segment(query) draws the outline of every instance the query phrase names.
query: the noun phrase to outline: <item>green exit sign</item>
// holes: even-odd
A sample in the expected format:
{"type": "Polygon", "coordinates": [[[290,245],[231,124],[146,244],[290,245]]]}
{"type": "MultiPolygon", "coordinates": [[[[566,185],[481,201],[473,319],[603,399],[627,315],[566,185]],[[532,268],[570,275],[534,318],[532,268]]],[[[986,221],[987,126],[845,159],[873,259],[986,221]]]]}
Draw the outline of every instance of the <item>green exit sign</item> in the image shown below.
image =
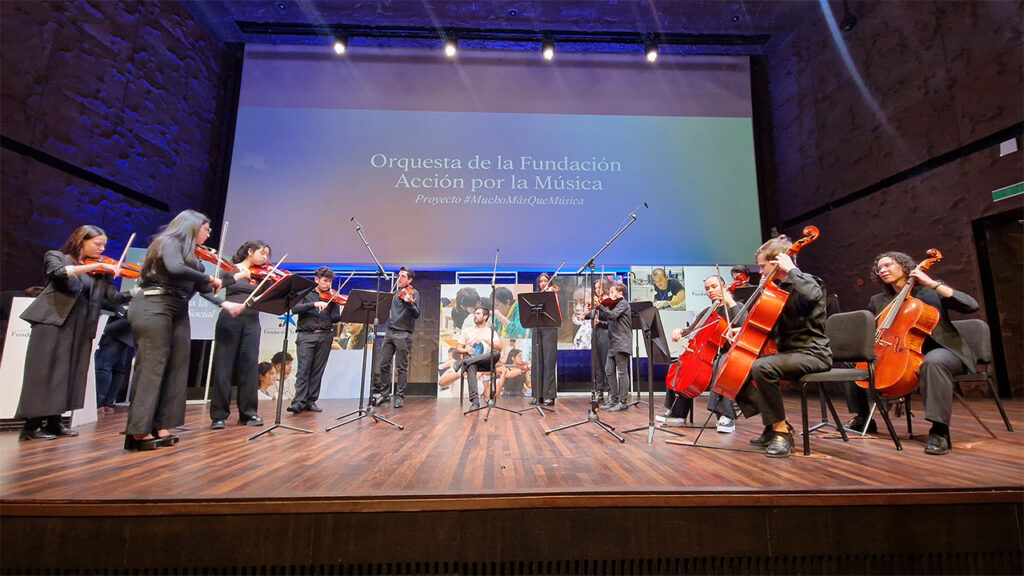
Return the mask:
{"type": "Polygon", "coordinates": [[[1019,182],[1019,183],[996,190],[992,192],[993,201],[997,201],[1009,198],[1024,193],[1024,182],[1019,182]]]}

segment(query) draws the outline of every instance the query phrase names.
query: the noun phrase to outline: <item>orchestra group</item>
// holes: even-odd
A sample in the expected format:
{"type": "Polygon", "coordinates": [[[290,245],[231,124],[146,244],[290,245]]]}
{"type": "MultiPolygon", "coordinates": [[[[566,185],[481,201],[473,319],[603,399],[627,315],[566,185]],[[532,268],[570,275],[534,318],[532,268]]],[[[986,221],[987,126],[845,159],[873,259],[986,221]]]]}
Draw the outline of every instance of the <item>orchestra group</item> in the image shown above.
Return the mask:
{"type": "MultiPolygon", "coordinates": [[[[92,344],[101,312],[125,306],[137,355],[123,448],[140,451],[174,446],[180,439],[170,431],[184,424],[190,348],[189,302],[196,293],[221,309],[216,322],[209,414],[213,430],[225,429],[231,410],[231,390],[237,386],[238,425],[263,426],[258,410],[264,374],[286,368],[259,364],[260,328],[258,312],[250,307],[254,294],[286,273],[270,265],[271,246],[255,238],[242,243],[228,263],[203,251],[211,231],[208,217],[187,209],[170,221],[151,241],[137,274],[138,285],[120,293],[111,280],[129,274],[123,263],[103,256],[108,237],[101,228],[87,224],[76,229],[61,248],[44,253],[46,286],[20,317],[31,324],[21,395],[15,417],[25,420],[21,440],[50,440],[79,434],[61,422],[63,412],[83,408],[92,344]],[[206,273],[203,260],[215,263],[214,274],[206,273]]],[[[691,415],[695,397],[708,392],[707,410],[717,417],[717,431],[731,434],[738,414],[748,419],[760,414],[764,432],[749,441],[775,459],[792,454],[794,429],[788,424],[781,384],[832,367],[832,355],[826,333],[827,297],[822,280],[797,266],[797,252],[818,236],[811,226],[796,243],[785,236],[773,237],[753,252],[761,280],[755,289],[746,285],[745,268],[734,269],[732,286],[717,274],[704,279],[704,290],[712,303],[686,328],[673,331],[670,338],[683,343],[684,353],[669,371],[663,422],[671,424],[691,415]]],[[[876,258],[869,273],[883,289],[869,301],[881,329],[910,304],[926,307],[933,320],[917,356],[911,387],[920,390],[930,428],[925,453],[938,456],[952,451],[949,430],[954,375],[976,371],[974,355],[952,324],[948,312],[973,313],[980,309],[974,298],[931,276],[907,254],[887,251],[876,258]]],[[[590,334],[595,393],[605,411],[624,411],[629,403],[629,366],[633,333],[625,285],[602,277],[593,282],[583,318],[590,334]]],[[[316,287],[292,308],[297,318],[295,391],[287,410],[293,414],[322,411],[316,401],[344,299],[331,289],[335,272],[325,266],[315,270],[316,287]]],[[[412,286],[415,271],[402,266],[392,291],[394,295],[372,383],[371,403],[403,408],[415,322],[421,315],[420,292],[412,286]]],[[[478,409],[477,368],[497,361],[508,343],[499,336],[508,329],[514,299],[504,293],[501,308],[476,305],[462,327],[449,367],[468,376],[471,406],[478,409]]],[[[533,329],[530,363],[521,363],[522,350],[506,350],[508,366],[495,379],[517,378],[530,384],[530,405],[553,407],[557,399],[556,370],[558,326],[533,329]]],[[[850,409],[855,416],[846,427],[874,431],[869,415],[870,398],[863,386],[851,386],[850,409]]],[[[658,308],[682,295],[682,286],[659,268],[651,276],[662,296],[658,308]]],[[[553,277],[543,272],[537,279],[536,291],[554,290],[553,277]]]]}

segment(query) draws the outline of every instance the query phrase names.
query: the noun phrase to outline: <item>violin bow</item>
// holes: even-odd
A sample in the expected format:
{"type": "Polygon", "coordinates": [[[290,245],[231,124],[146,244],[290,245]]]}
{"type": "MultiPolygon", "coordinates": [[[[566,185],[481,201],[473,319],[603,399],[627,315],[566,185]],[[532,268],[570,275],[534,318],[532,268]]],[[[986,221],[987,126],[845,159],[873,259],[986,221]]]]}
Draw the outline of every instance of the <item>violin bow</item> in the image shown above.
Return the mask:
{"type": "Polygon", "coordinates": [[[122,264],[123,264],[126,257],[127,253],[133,242],[136,235],[137,234],[133,232],[130,237],[117,263],[117,268],[121,268],[122,264]]]}
{"type": "Polygon", "coordinates": [[[226,219],[223,223],[220,239],[219,246],[217,252],[217,261],[215,271],[215,276],[220,273],[221,269],[222,261],[222,256],[224,244],[226,240],[229,223],[226,219]]]}
{"type": "Polygon", "coordinates": [[[243,304],[247,307],[250,306],[251,302],[255,300],[254,296],[266,282],[278,269],[288,256],[287,252],[271,269],[263,279],[250,294],[243,304]]]}
{"type": "MultiPolygon", "coordinates": [[[[718,280],[720,284],[725,283],[721,273],[720,266],[717,262],[715,266],[718,280]]],[[[729,316],[729,305],[724,305],[725,313],[725,319],[727,324],[731,326],[731,322],[729,316]]],[[[721,286],[722,292],[721,305],[725,304],[724,299],[726,289],[724,285],[721,286]]],[[[715,302],[713,300],[712,305],[716,307],[715,302]]]]}
{"type": "Polygon", "coordinates": [[[335,290],[331,291],[331,300],[340,293],[340,291],[349,281],[354,275],[355,271],[353,270],[342,284],[335,290]]]}

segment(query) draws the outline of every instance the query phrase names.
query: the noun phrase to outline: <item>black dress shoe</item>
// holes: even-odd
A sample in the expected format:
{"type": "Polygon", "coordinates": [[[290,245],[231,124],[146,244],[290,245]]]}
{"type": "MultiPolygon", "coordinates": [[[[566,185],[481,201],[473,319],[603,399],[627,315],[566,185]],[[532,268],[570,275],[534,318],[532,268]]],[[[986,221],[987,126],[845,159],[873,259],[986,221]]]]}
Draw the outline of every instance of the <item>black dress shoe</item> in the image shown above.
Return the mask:
{"type": "Polygon", "coordinates": [[[552,406],[555,404],[555,400],[553,399],[547,399],[543,401],[543,405],[546,406],[552,406]]]}
{"type": "Polygon", "coordinates": [[[925,453],[929,455],[943,455],[949,453],[951,450],[951,444],[948,437],[946,435],[934,434],[930,434],[925,447],[925,453]]]}
{"type": "Polygon", "coordinates": [[[70,428],[65,425],[61,422],[56,428],[50,426],[47,430],[48,432],[57,436],[63,436],[74,437],[79,435],[78,431],[70,428]]]}
{"type": "Polygon", "coordinates": [[[770,426],[766,426],[764,430],[760,436],[749,441],[751,445],[763,447],[767,447],[771,442],[774,431],[770,426]]]}
{"type": "Polygon", "coordinates": [[[57,435],[50,432],[42,428],[30,431],[28,430],[22,430],[19,436],[20,440],[53,440],[57,438],[57,435]]]}
{"type": "Polygon", "coordinates": [[[138,440],[131,434],[126,434],[124,446],[124,450],[144,451],[155,450],[157,446],[162,444],[159,438],[149,438],[138,440]]]}
{"type": "Polygon", "coordinates": [[[293,403],[287,407],[286,410],[291,413],[295,414],[299,414],[304,411],[304,407],[300,404],[296,403],[293,403]]]}
{"type": "Polygon", "coordinates": [[[156,438],[158,441],[158,445],[167,447],[175,445],[179,442],[179,437],[176,435],[169,435],[165,436],[157,436],[156,438]]]}
{"type": "Polygon", "coordinates": [[[245,420],[239,419],[239,425],[254,426],[263,426],[264,422],[262,418],[258,416],[254,416],[245,420]]]}
{"type": "Polygon", "coordinates": [[[877,433],[877,424],[873,419],[868,421],[866,417],[861,415],[858,415],[845,424],[845,428],[859,433],[863,432],[866,433],[877,433]],[[865,424],[867,424],[867,428],[865,431],[865,424]]]}
{"type": "Polygon", "coordinates": [[[324,410],[320,407],[314,402],[309,402],[306,407],[306,410],[312,412],[316,412],[318,413],[323,411],[324,410]]]}
{"type": "Polygon", "coordinates": [[[226,424],[224,420],[219,419],[217,420],[212,420],[210,428],[212,430],[221,430],[226,428],[226,424]]]}
{"type": "Polygon", "coordinates": [[[455,373],[459,372],[463,369],[464,365],[464,360],[460,359],[461,360],[458,360],[454,363],[452,368],[455,373]]]}
{"type": "Polygon", "coordinates": [[[772,458],[784,458],[792,455],[793,445],[793,437],[791,433],[787,432],[783,433],[774,431],[772,439],[766,448],[765,455],[772,458]]]}

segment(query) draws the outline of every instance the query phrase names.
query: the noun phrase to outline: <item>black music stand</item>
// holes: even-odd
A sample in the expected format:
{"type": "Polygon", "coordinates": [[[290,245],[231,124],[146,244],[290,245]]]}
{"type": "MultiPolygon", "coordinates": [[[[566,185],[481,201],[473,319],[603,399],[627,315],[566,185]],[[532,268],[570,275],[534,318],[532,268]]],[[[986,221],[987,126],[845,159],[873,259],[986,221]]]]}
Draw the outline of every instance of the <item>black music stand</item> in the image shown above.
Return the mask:
{"type": "Polygon", "coordinates": [[[356,410],[335,418],[339,420],[355,415],[356,417],[326,428],[329,431],[349,423],[354,422],[366,417],[370,417],[377,421],[384,421],[400,430],[404,427],[376,413],[372,402],[367,402],[364,409],[364,403],[367,378],[366,371],[367,350],[372,343],[375,357],[377,351],[376,340],[376,328],[378,324],[383,324],[389,316],[394,294],[377,291],[355,289],[350,292],[341,315],[341,322],[350,323],[363,323],[363,331],[367,336],[366,343],[363,348],[361,382],[360,388],[359,405],[356,410]],[[372,324],[374,338],[370,340],[367,331],[372,324]]]}
{"type": "MultiPolygon", "coordinates": [[[[641,340],[644,336],[644,327],[643,322],[640,316],[641,312],[654,307],[653,303],[649,301],[639,301],[635,302],[630,302],[631,328],[634,331],[641,330],[641,340]]],[[[627,404],[629,408],[646,402],[641,400],[642,395],[639,383],[640,377],[639,360],[640,362],[639,349],[639,343],[640,339],[634,339],[634,349],[635,351],[633,359],[636,367],[635,371],[631,371],[631,375],[636,374],[633,382],[636,387],[636,400],[627,404]]],[[[647,350],[651,346],[647,343],[647,350]]],[[[648,357],[650,360],[650,353],[648,357]]]]}
{"type": "Polygon", "coordinates": [[[624,431],[624,433],[628,433],[648,429],[648,444],[653,443],[654,431],[660,431],[683,437],[685,434],[663,427],[655,426],[653,391],[653,363],[668,364],[672,361],[665,338],[665,333],[658,309],[648,302],[642,303],[638,302],[630,304],[647,304],[647,306],[639,307],[637,316],[640,322],[648,359],[648,383],[649,425],[624,431]]]}
{"type": "MultiPolygon", "coordinates": [[[[315,283],[298,275],[292,274],[279,280],[259,296],[253,299],[249,307],[258,311],[278,315],[285,315],[285,330],[282,349],[282,358],[286,357],[287,351],[289,330],[291,322],[291,308],[316,287],[315,283]]],[[[281,419],[284,391],[285,373],[283,364],[280,372],[275,424],[247,439],[251,440],[270,432],[279,427],[299,432],[310,433],[313,431],[282,424],[281,419]]]]}
{"type": "MultiPolygon", "coordinates": [[[[518,295],[518,301],[520,312],[520,320],[524,328],[529,329],[557,327],[561,326],[562,319],[560,310],[558,306],[556,293],[549,291],[522,293],[518,295]],[[527,315],[523,316],[523,311],[527,311],[527,315]]],[[[539,402],[535,405],[519,411],[525,412],[535,408],[542,417],[546,417],[544,411],[552,411],[542,406],[539,402]]],[[[538,383],[533,381],[532,394],[538,383]]],[[[536,358],[531,358],[531,366],[536,362],[536,358]]]]}

